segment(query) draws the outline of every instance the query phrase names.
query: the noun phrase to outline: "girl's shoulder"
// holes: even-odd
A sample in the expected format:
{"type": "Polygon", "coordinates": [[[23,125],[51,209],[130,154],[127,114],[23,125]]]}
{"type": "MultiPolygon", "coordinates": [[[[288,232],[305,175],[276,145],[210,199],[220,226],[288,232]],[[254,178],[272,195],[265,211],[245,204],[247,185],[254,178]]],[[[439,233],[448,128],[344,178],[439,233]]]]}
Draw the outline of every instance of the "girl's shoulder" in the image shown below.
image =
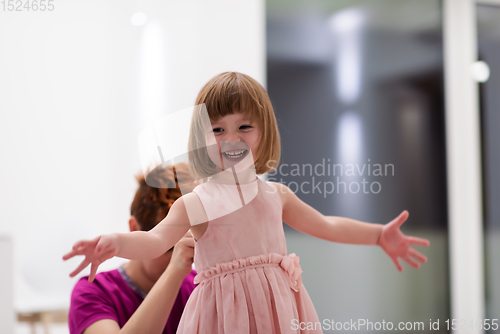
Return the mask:
{"type": "Polygon", "coordinates": [[[206,222],[208,219],[205,207],[201,197],[194,190],[191,192],[183,195],[179,200],[182,199],[186,212],[188,216],[190,225],[192,226],[200,224],[206,222]]]}
{"type": "Polygon", "coordinates": [[[271,189],[272,189],[280,194],[287,190],[284,188],[289,188],[279,182],[269,181],[265,181],[265,184],[271,189]]]}
{"type": "Polygon", "coordinates": [[[270,181],[264,181],[265,183],[266,184],[275,188],[278,190],[284,185],[278,182],[270,181]]]}
{"type": "Polygon", "coordinates": [[[270,186],[272,192],[276,192],[279,196],[282,204],[282,206],[284,206],[286,202],[290,200],[290,198],[296,195],[291,191],[289,187],[281,183],[277,182],[269,181],[265,181],[269,188],[270,186]]]}

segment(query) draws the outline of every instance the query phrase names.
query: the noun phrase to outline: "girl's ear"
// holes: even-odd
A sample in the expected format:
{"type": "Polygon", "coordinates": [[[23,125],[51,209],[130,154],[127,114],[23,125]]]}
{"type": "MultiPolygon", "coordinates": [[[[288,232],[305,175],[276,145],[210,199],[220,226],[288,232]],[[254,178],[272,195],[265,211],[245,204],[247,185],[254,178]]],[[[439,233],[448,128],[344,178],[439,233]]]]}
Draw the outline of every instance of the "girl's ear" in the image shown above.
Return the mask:
{"type": "Polygon", "coordinates": [[[141,229],[139,224],[137,220],[134,216],[131,216],[129,220],[129,229],[131,232],[136,231],[140,231],[141,229]]]}

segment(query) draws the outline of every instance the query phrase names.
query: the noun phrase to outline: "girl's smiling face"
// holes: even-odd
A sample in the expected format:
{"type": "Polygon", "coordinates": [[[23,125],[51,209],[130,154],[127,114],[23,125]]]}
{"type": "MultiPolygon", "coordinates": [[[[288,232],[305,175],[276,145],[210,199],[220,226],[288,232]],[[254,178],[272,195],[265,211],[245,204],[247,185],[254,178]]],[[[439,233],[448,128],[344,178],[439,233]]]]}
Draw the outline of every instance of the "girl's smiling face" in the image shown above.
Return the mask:
{"type": "MultiPolygon", "coordinates": [[[[257,121],[251,119],[249,114],[238,112],[234,112],[234,114],[229,114],[211,122],[212,131],[207,142],[207,149],[209,157],[216,165],[225,170],[244,160],[250,153],[252,158],[251,163],[255,162],[261,137],[261,130],[257,121]]],[[[250,166],[241,166],[246,168],[250,166]]]]}

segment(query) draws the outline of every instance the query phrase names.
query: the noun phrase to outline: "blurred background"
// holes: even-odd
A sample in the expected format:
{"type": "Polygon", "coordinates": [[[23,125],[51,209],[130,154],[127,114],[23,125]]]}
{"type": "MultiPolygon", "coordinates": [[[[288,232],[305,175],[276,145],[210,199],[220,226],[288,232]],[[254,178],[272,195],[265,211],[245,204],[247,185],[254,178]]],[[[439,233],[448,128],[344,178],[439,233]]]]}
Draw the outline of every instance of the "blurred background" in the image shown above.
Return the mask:
{"type": "MultiPolygon", "coordinates": [[[[444,18],[452,8],[437,0],[263,0],[165,1],[55,1],[53,11],[12,11],[0,7],[0,201],[3,215],[0,224],[0,333],[31,333],[33,325],[37,332],[69,333],[64,321],[72,288],[78,278],[67,277],[80,260],[60,260],[75,241],[105,233],[128,231],[129,208],[136,188],[134,176],[142,171],[137,142],[140,131],[162,116],[193,105],[199,89],[214,75],[224,71],[240,71],[253,77],[267,89],[276,112],[282,140],[282,167],[266,178],[295,187],[300,198],[324,214],[347,217],[375,223],[387,223],[405,209],[411,214],[402,231],[431,240],[431,247],[418,249],[430,259],[418,271],[403,263],[404,271],[400,274],[382,250],[375,247],[334,244],[307,236],[284,225],[289,253],[300,255],[304,283],[321,319],[420,322],[441,319],[440,329],[431,332],[448,332],[444,321],[452,317],[456,301],[461,289],[452,287],[455,271],[450,270],[455,252],[450,245],[450,172],[448,123],[446,66],[450,59],[445,52],[444,18]],[[366,166],[362,172],[317,175],[302,167],[308,165],[366,166]],[[336,187],[332,193],[312,192],[313,183],[345,182],[348,191],[336,187]],[[349,189],[350,184],[374,186],[367,192],[349,189]],[[373,172],[377,165],[384,166],[382,174],[373,172]],[[293,173],[293,164],[301,171],[293,173]]],[[[496,257],[500,252],[500,145],[500,95],[500,1],[472,2],[477,59],[470,72],[478,87],[479,143],[479,196],[471,194],[480,206],[481,218],[476,222],[482,237],[475,245],[484,261],[477,284],[485,318],[500,318],[500,264],[496,257]]],[[[113,259],[99,269],[110,270],[125,260],[113,259]]]]}
{"type": "MultiPolygon", "coordinates": [[[[268,90],[282,126],[283,149],[282,164],[322,164],[322,159],[345,166],[352,164],[374,168],[375,164],[394,166],[394,170],[382,171],[381,176],[356,173],[351,176],[337,168],[335,176],[316,177],[314,182],[346,181],[347,193],[341,184],[330,196],[318,192],[298,195],[324,214],[350,217],[367,222],[387,223],[406,208],[411,215],[403,227],[404,231],[430,240],[431,247],[422,251],[429,257],[429,262],[417,271],[407,265],[401,274],[381,249],[329,243],[287,229],[290,250],[302,255],[305,281],[322,288],[310,292],[321,319],[334,319],[343,322],[352,319],[385,319],[389,321],[418,321],[450,317],[448,267],[444,101],[442,9],[440,1],[341,1],[303,2],[269,1],[267,14],[268,90]],[[364,181],[380,183],[380,188],[356,192],[356,186],[347,186],[364,181]]],[[[294,176],[283,167],[281,171],[289,176],[275,175],[287,182],[312,180],[310,174],[294,176]]]]}

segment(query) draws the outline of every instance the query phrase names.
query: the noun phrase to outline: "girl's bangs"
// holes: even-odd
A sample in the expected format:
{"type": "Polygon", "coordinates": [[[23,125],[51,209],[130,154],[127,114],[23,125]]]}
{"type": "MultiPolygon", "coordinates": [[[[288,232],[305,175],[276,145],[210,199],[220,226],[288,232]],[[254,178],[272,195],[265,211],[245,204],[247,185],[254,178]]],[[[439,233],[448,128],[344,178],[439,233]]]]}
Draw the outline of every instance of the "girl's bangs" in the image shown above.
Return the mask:
{"type": "Polygon", "coordinates": [[[248,116],[254,121],[260,121],[262,105],[259,100],[257,93],[250,84],[241,82],[243,80],[235,80],[232,82],[228,82],[212,90],[206,97],[205,102],[208,114],[211,120],[217,120],[229,114],[234,114],[235,111],[240,112],[248,116]]]}

